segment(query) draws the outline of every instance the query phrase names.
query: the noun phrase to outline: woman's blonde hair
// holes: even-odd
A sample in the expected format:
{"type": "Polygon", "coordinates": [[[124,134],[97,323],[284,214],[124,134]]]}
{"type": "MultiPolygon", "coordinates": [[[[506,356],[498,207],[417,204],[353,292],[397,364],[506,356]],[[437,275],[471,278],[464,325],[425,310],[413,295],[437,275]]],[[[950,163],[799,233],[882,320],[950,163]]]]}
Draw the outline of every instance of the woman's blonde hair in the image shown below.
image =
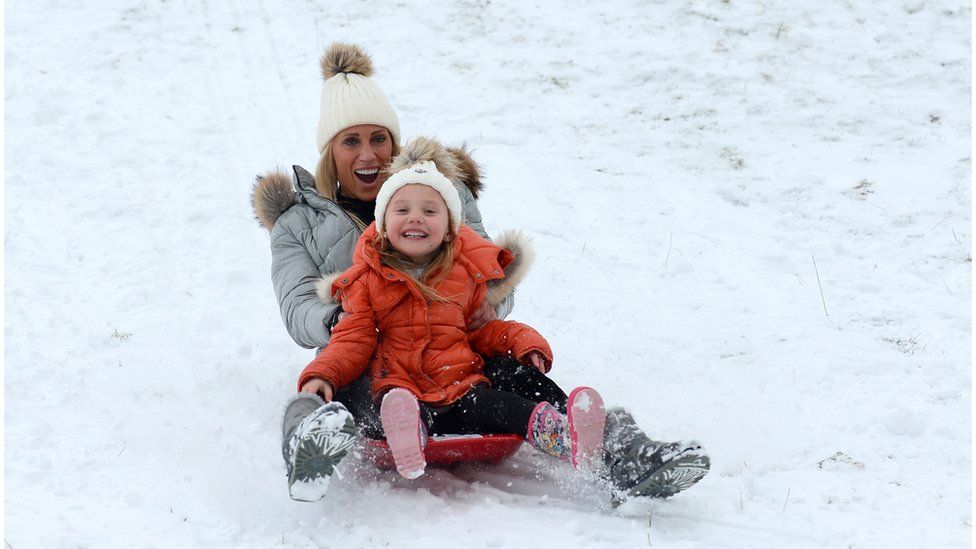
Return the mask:
{"type": "Polygon", "coordinates": [[[453,265],[453,241],[455,237],[454,230],[450,229],[447,237],[441,244],[437,253],[418,278],[410,272],[417,266],[408,257],[393,248],[388,239],[379,234],[375,236],[372,242],[373,247],[379,252],[381,264],[394,268],[402,272],[416,283],[422,294],[428,302],[443,302],[449,300],[437,293],[434,288],[448,276],[453,265]]]}
{"type": "MultiPolygon", "coordinates": [[[[317,193],[321,196],[330,200],[337,201],[337,190],[339,186],[337,174],[337,169],[332,151],[333,138],[325,145],[317,165],[315,175],[315,185],[317,193]]],[[[390,138],[392,146],[391,159],[397,156],[400,152],[400,146],[390,134],[390,138]]],[[[381,176],[386,175],[381,170],[381,176]]],[[[360,229],[365,228],[362,225],[360,229]]]]}

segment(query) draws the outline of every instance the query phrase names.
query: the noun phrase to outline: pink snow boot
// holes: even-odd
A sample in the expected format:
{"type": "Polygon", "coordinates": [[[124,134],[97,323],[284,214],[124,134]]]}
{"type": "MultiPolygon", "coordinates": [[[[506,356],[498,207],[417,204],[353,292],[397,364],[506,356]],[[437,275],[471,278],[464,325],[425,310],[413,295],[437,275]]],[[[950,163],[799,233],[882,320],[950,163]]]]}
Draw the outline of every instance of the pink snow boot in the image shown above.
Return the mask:
{"type": "Polygon", "coordinates": [[[570,461],[577,470],[587,473],[595,473],[602,462],[602,455],[605,419],[605,413],[602,399],[596,391],[587,387],[581,387],[572,391],[567,402],[567,416],[562,414],[548,402],[543,402],[536,406],[530,417],[526,438],[530,445],[545,453],[564,460],[570,461]]]}
{"type": "Polygon", "coordinates": [[[397,471],[406,479],[414,479],[424,475],[426,464],[424,450],[427,439],[426,428],[420,418],[419,403],[412,393],[405,389],[397,388],[391,390],[384,396],[381,404],[380,415],[387,443],[393,456],[397,471]]]}
{"type": "Polygon", "coordinates": [[[597,473],[603,461],[603,445],[606,416],[603,400],[597,391],[588,387],[578,387],[570,393],[567,403],[567,420],[571,441],[571,461],[576,469],[583,472],[593,474],[597,473]]]}

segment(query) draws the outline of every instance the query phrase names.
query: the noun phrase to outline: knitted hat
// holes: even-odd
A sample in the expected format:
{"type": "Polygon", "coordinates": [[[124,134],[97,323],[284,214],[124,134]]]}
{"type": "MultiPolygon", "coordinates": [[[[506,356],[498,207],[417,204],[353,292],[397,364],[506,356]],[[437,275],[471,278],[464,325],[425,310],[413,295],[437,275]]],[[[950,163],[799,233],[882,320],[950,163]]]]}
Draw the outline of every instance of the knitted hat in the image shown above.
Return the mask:
{"type": "Polygon", "coordinates": [[[456,159],[438,141],[425,137],[417,137],[405,145],[399,155],[393,159],[387,171],[391,174],[380,189],[376,198],[375,215],[376,231],[383,234],[385,212],[394,193],[405,185],[420,184],[430,186],[441,195],[447,205],[450,223],[456,235],[463,217],[461,200],[455,185],[459,175],[456,159]]]}
{"type": "Polygon", "coordinates": [[[395,142],[399,142],[400,134],[398,118],[391,104],[383,93],[370,78],[373,72],[371,58],[358,46],[349,44],[333,43],[323,55],[321,59],[321,66],[325,80],[322,91],[320,117],[317,130],[317,145],[320,155],[331,140],[343,129],[360,124],[372,124],[384,127],[389,130],[395,142]]]}

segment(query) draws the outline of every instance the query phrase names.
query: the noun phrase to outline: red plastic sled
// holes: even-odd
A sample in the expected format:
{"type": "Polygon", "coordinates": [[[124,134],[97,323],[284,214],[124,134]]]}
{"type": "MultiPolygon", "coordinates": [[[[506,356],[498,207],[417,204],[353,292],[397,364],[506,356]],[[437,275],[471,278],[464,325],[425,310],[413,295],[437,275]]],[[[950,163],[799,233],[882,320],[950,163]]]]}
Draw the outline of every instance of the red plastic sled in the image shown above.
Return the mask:
{"type": "MultiPolygon", "coordinates": [[[[497,464],[514,454],[522,444],[523,437],[512,434],[487,434],[483,435],[454,435],[429,437],[425,451],[427,465],[449,465],[461,462],[485,462],[497,464]]],[[[364,447],[365,457],[381,468],[388,469],[395,467],[392,454],[384,440],[368,439],[364,447]]]]}

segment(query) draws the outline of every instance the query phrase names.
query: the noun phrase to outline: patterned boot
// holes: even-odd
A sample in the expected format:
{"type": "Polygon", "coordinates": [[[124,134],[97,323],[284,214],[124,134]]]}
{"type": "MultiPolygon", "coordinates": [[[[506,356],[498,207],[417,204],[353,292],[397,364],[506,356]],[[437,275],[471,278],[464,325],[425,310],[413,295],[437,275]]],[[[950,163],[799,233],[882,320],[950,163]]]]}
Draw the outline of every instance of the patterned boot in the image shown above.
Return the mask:
{"type": "Polygon", "coordinates": [[[424,475],[426,464],[424,450],[427,439],[427,429],[420,416],[419,403],[412,393],[404,389],[397,388],[391,390],[384,395],[381,405],[380,416],[387,443],[393,456],[396,467],[400,475],[408,479],[414,479],[424,475]]]}
{"type": "Polygon", "coordinates": [[[604,473],[614,487],[628,497],[640,496],[666,498],[688,488],[703,478],[710,468],[710,458],[697,441],[660,442],[650,439],[637,425],[630,412],[622,408],[613,408],[607,413],[604,446],[604,473]]]}
{"type": "Polygon", "coordinates": [[[570,452],[571,442],[566,417],[557,410],[554,406],[547,402],[541,402],[533,409],[528,426],[526,440],[531,446],[544,453],[565,461],[570,460],[570,452]]]}
{"type": "Polygon", "coordinates": [[[332,474],[341,475],[337,467],[355,441],[356,437],[356,426],[352,416],[340,402],[325,403],[319,396],[302,393],[294,397],[286,408],[283,420],[283,439],[282,450],[288,477],[289,494],[295,501],[317,501],[325,496],[332,474]]]}

